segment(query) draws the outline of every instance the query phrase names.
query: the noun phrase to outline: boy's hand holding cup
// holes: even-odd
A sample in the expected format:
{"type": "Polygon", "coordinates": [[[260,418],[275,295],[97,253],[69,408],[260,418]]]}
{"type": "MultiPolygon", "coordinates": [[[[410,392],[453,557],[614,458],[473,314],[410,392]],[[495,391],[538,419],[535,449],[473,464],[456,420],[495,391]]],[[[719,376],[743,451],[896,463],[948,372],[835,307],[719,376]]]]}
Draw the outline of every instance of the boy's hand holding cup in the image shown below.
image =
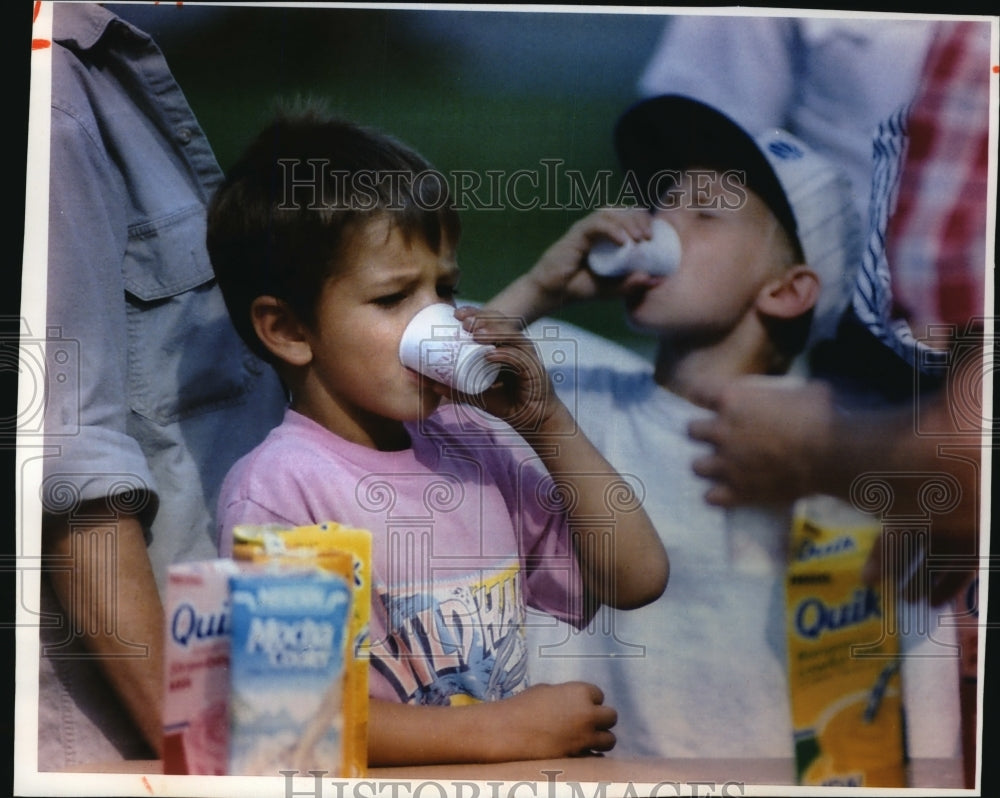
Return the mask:
{"type": "Polygon", "coordinates": [[[653,218],[646,209],[606,208],[594,212],[574,223],[564,236],[546,250],[532,269],[514,282],[490,301],[488,307],[522,317],[528,323],[549,314],[568,303],[598,299],[618,299],[638,289],[650,288],[676,269],[680,260],[680,242],[677,233],[665,220],[653,218]]]}
{"type": "Polygon", "coordinates": [[[502,419],[516,429],[526,432],[538,431],[561,402],[554,402],[550,381],[533,342],[526,336],[519,320],[497,312],[470,306],[457,309],[451,305],[440,303],[425,307],[411,320],[402,337],[399,352],[403,364],[442,385],[442,393],[453,400],[470,402],[494,417],[502,419]]]}
{"type": "Polygon", "coordinates": [[[415,315],[404,331],[400,344],[399,355],[403,364],[417,372],[460,393],[472,395],[480,394],[494,384],[501,368],[500,364],[487,360],[487,355],[495,350],[495,346],[477,343],[455,315],[456,308],[446,303],[437,303],[425,307],[415,315]]]}

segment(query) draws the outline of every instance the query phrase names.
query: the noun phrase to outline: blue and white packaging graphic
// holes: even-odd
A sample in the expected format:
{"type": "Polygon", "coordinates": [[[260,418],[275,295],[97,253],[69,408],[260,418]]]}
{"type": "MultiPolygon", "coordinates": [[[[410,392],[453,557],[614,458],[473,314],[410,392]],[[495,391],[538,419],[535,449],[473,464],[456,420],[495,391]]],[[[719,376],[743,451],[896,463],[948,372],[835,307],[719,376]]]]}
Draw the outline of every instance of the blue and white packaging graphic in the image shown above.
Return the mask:
{"type": "Polygon", "coordinates": [[[338,772],[342,761],[343,731],[343,699],[347,630],[353,589],[345,578],[319,570],[291,571],[245,572],[230,578],[231,620],[230,721],[229,774],[277,776],[283,770],[338,772]]]}

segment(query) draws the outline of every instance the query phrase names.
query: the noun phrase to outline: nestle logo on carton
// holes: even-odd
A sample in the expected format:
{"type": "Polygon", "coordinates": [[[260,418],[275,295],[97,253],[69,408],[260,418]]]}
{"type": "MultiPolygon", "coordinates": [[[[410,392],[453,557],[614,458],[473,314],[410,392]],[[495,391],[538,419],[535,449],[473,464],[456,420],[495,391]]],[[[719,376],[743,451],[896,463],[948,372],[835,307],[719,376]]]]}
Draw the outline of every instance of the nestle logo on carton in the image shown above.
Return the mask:
{"type": "Polygon", "coordinates": [[[256,595],[258,607],[270,609],[312,609],[325,606],[328,602],[327,590],[323,588],[310,588],[299,583],[292,586],[284,587],[260,587],[256,595]]]}
{"type": "Polygon", "coordinates": [[[820,544],[806,539],[802,541],[796,552],[796,559],[801,562],[836,555],[849,553],[855,551],[857,546],[853,538],[849,536],[842,536],[828,542],[820,544]]]}

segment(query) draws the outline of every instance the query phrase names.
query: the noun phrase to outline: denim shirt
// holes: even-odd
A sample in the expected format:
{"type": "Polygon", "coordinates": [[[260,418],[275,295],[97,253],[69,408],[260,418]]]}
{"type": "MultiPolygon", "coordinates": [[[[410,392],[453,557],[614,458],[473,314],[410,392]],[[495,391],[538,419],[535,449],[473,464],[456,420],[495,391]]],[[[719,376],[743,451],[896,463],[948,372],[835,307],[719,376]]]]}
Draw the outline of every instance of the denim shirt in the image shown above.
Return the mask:
{"type": "Polygon", "coordinates": [[[205,248],[205,206],[223,177],[211,149],[156,45],[148,36],[99,7],[58,5],[54,9],[54,27],[47,327],[70,343],[79,365],[69,380],[51,383],[46,422],[47,443],[58,445],[58,455],[49,460],[43,494],[47,508],[60,508],[59,486],[71,482],[83,500],[121,491],[121,486],[147,487],[159,502],[144,505],[141,495],[122,496],[152,523],[150,547],[159,580],[167,562],[216,555],[212,515],[218,484],[232,462],[280,422],[284,401],[272,370],[253,356],[233,331],[205,248]]]}
{"type": "MultiPolygon", "coordinates": [[[[280,422],[286,402],[274,371],[253,356],[233,331],[205,247],[206,205],[222,176],[211,148],[156,44],[145,34],[96,4],[53,4],[47,336],[49,359],[45,420],[46,455],[41,496],[45,510],[73,513],[80,501],[111,495],[115,511],[139,516],[147,530],[149,555],[162,594],[169,563],[217,557],[213,516],[219,487],[230,466],[280,422]]],[[[73,713],[62,707],[63,739],[82,747],[93,729],[66,731],[64,720],[73,713]]],[[[76,643],[64,627],[56,647],[64,670],[76,643]]],[[[79,750],[65,754],[68,765],[94,755],[79,750]]],[[[65,704],[91,700],[81,689],[77,695],[62,695],[65,704]]]]}

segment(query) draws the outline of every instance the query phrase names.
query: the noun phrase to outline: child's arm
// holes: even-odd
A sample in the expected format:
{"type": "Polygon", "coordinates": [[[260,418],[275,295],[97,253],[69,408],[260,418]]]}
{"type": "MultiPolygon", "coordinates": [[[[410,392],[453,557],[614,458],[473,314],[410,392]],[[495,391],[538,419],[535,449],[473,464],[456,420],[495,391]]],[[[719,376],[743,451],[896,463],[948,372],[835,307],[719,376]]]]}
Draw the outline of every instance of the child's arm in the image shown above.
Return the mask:
{"type": "Polygon", "coordinates": [[[631,274],[621,279],[596,277],[586,266],[587,254],[594,243],[603,237],[624,245],[629,239],[637,241],[650,238],[652,217],[647,211],[639,209],[604,209],[593,213],[574,223],[564,235],[546,250],[532,269],[519,277],[486,303],[485,307],[511,317],[521,318],[526,325],[558,309],[561,305],[587,299],[617,297],[637,282],[644,283],[650,279],[649,275],[631,274]]]}
{"type": "Polygon", "coordinates": [[[482,309],[460,308],[455,314],[480,342],[496,344],[497,350],[488,359],[504,364],[500,384],[478,398],[486,411],[509,422],[530,444],[552,477],[567,485],[575,500],[570,512],[571,523],[576,519],[574,543],[588,599],[623,609],[639,607],[656,600],[665,589],[669,573],[669,561],[656,530],[638,501],[628,501],[626,482],[580,430],[569,411],[554,391],[533,343],[523,333],[516,321],[482,309]]]}
{"type": "Polygon", "coordinates": [[[373,699],[369,707],[368,763],[372,767],[427,764],[502,762],[506,761],[559,758],[609,750],[615,745],[615,737],[609,729],[616,723],[616,710],[603,705],[603,694],[596,686],[579,681],[556,685],[536,685],[515,696],[501,700],[455,707],[408,705],[373,699]]]}

